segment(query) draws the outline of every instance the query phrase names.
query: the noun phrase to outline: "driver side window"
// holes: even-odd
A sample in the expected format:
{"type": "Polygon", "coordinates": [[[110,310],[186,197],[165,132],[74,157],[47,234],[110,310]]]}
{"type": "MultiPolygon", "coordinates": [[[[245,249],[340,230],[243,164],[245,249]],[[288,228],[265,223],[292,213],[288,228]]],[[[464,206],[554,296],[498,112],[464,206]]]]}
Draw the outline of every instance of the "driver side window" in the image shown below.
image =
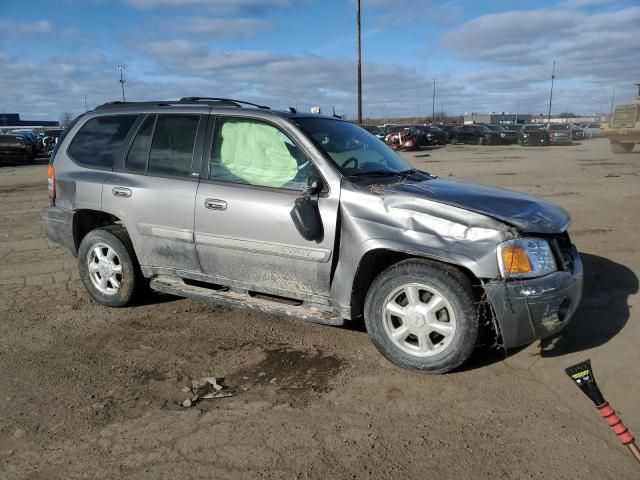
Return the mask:
{"type": "Polygon", "coordinates": [[[250,119],[232,118],[219,118],[216,124],[211,154],[209,178],[213,180],[250,185],[278,188],[300,191],[308,186],[308,176],[309,160],[302,150],[283,132],[271,124],[250,119]]]}

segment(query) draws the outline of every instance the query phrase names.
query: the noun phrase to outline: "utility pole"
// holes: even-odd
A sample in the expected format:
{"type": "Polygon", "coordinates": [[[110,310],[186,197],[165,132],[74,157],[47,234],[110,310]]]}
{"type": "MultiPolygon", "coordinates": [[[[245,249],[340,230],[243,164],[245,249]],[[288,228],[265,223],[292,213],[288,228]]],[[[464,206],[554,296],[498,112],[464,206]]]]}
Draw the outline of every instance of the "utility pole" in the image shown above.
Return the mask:
{"type": "Polygon", "coordinates": [[[613,86],[613,90],[612,93],[610,111],[609,115],[610,119],[611,119],[613,115],[614,102],[615,96],[615,91],[616,85],[614,82],[613,86]]]}
{"type": "Polygon", "coordinates": [[[551,113],[552,103],[553,94],[553,90],[555,75],[555,70],[556,62],[554,59],[553,64],[553,69],[551,79],[550,99],[549,101],[548,120],[548,124],[550,124],[551,113]]]}
{"type": "Polygon", "coordinates": [[[435,120],[435,105],[436,85],[436,80],[434,77],[433,82],[433,86],[432,105],[432,121],[431,123],[433,124],[435,120]]]}
{"type": "Polygon", "coordinates": [[[357,52],[358,57],[357,62],[357,92],[358,100],[357,98],[358,106],[358,124],[362,126],[362,74],[361,51],[361,1],[357,0],[357,33],[358,41],[357,47],[358,51],[357,52]]]}
{"type": "Polygon", "coordinates": [[[126,66],[121,64],[116,67],[120,72],[120,79],[119,81],[121,85],[122,93],[122,101],[125,102],[125,89],[124,84],[125,86],[125,81],[123,77],[123,73],[126,68],[126,66]]]}
{"type": "Polygon", "coordinates": [[[86,113],[88,109],[87,106],[87,95],[85,94],[82,95],[85,111],[86,113]]]}

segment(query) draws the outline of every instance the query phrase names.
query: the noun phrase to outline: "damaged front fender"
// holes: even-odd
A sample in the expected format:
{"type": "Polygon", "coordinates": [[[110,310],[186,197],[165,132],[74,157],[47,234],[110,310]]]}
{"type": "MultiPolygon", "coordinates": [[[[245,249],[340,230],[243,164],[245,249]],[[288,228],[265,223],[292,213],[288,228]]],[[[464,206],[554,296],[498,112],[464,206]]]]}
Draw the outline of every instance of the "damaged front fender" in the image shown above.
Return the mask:
{"type": "Polygon", "coordinates": [[[479,213],[415,196],[410,196],[396,191],[393,184],[358,186],[344,181],[341,198],[341,216],[340,257],[337,265],[331,290],[332,296],[343,312],[350,313],[353,286],[358,271],[362,269],[361,263],[368,253],[375,250],[386,250],[435,260],[463,267],[479,278],[498,278],[499,274],[495,251],[498,244],[515,236],[516,232],[510,227],[499,221],[479,213]]]}

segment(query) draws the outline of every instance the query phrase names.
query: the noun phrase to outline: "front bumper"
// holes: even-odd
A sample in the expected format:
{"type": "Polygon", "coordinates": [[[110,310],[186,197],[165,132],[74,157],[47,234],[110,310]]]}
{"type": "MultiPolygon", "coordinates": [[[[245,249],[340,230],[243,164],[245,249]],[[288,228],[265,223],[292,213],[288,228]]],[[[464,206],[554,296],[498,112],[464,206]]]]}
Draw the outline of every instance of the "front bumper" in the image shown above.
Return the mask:
{"type": "Polygon", "coordinates": [[[546,137],[523,137],[521,141],[522,141],[522,145],[541,145],[546,146],[550,144],[549,139],[546,137]]]}
{"type": "Polygon", "coordinates": [[[579,305],[582,296],[584,276],[583,267],[577,250],[572,246],[573,271],[559,271],[540,278],[499,282],[495,281],[485,284],[484,289],[501,331],[503,343],[506,348],[516,347],[559,332],[568,324],[579,305]]]}
{"type": "Polygon", "coordinates": [[[68,248],[74,256],[77,256],[77,251],[75,243],[74,229],[76,225],[74,217],[75,213],[55,206],[44,206],[42,213],[42,219],[44,232],[46,236],[50,241],[68,248]]]}
{"type": "Polygon", "coordinates": [[[572,138],[568,136],[566,137],[562,136],[562,137],[555,136],[551,136],[550,139],[551,144],[555,144],[560,145],[560,144],[564,145],[568,145],[572,143],[572,138]]]}

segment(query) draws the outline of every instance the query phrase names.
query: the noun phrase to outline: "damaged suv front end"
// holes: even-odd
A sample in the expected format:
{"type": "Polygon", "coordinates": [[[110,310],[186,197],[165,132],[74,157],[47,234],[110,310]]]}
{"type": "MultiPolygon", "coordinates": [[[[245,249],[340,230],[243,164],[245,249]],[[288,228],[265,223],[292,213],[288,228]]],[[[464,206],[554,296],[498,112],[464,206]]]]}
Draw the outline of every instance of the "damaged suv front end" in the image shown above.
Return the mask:
{"type": "Polygon", "coordinates": [[[502,345],[507,348],[516,347],[558,332],[568,324],[580,302],[583,286],[583,273],[581,259],[567,232],[571,217],[561,208],[544,200],[507,190],[435,177],[417,171],[408,178],[390,179],[349,183],[343,186],[342,203],[344,223],[343,231],[351,231],[348,249],[356,250],[344,256],[362,258],[372,251],[388,250],[399,251],[412,256],[421,256],[461,268],[475,277],[489,304],[498,328],[502,345]]]}

